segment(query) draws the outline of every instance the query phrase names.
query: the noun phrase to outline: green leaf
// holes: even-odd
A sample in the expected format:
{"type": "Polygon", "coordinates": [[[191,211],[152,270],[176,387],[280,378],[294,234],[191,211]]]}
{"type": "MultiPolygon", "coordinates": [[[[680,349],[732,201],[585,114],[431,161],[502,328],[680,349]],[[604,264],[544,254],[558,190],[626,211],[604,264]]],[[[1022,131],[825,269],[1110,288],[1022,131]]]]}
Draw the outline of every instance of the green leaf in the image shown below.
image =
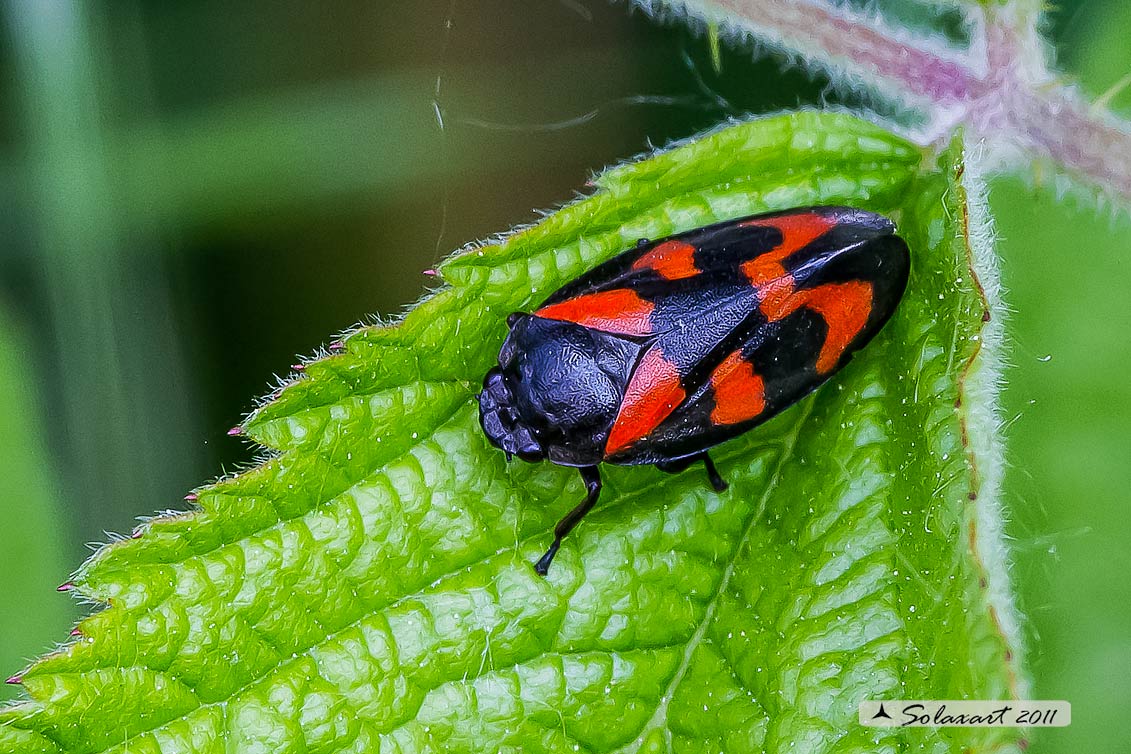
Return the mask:
{"type": "Polygon", "coordinates": [[[843,115],[803,113],[735,125],[596,178],[596,193],[499,242],[454,256],[441,269],[447,286],[413,309],[398,326],[362,328],[346,339],[344,352],[320,360],[246,421],[245,433],[274,452],[260,467],[199,491],[199,512],[153,520],[140,537],[104,548],[75,575],[78,592],[110,606],[81,622],[82,639],[31,667],[22,680],[32,700],[0,713],[0,750],[47,752],[335,752],[890,751],[909,743],[934,751],[982,750],[1014,742],[1020,733],[1005,729],[868,729],[856,723],[856,705],[865,698],[1012,697],[1022,692],[995,515],[994,365],[981,348],[997,324],[981,287],[992,293],[992,261],[971,251],[967,229],[979,225],[978,207],[968,204],[958,147],[928,167],[920,150],[874,126],[843,115]],[[912,283],[899,312],[879,338],[825,388],[763,427],[717,449],[730,490],[716,495],[698,472],[669,476],[648,468],[609,468],[602,503],[568,539],[545,580],[530,565],[549,543],[552,524],[582,496],[575,470],[505,461],[482,437],[473,396],[505,333],[505,317],[636,241],[752,212],[818,203],[846,203],[895,216],[914,256],[912,283]]]}

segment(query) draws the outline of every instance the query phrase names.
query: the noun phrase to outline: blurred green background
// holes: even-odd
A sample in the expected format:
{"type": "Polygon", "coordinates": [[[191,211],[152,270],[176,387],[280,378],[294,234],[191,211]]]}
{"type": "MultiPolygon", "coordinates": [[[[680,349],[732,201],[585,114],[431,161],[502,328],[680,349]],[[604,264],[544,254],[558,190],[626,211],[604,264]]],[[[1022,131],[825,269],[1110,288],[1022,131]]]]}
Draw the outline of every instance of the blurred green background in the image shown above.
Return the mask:
{"type": "MultiPolygon", "coordinates": [[[[704,36],[603,0],[514,0],[314,3],[129,0],[107,3],[8,0],[0,4],[0,669],[12,672],[65,638],[80,608],[52,589],[89,554],[85,545],[130,532],[139,517],[179,507],[188,488],[249,463],[252,451],[224,434],[291,364],[367,315],[394,315],[425,291],[422,271],[462,244],[525,222],[575,196],[592,171],[731,118],[817,102],[853,102],[822,79],[724,45],[716,62],[704,36]]],[[[1033,752],[1111,752],[1131,741],[1122,703],[1131,697],[1131,437],[1131,225],[1126,216],[1056,199],[1054,189],[1006,177],[992,187],[1011,316],[1011,354],[1003,402],[1010,441],[1007,503],[1036,697],[1071,700],[1074,724],[1036,736],[1033,752]]],[[[1059,2],[1046,25],[1062,65],[1094,97],[1131,72],[1131,8],[1122,0],[1059,2]]],[[[925,22],[957,35],[957,14],[945,11],[925,22]]],[[[1120,95],[1114,107],[1131,115],[1131,96],[1120,95]]],[[[0,687],[0,699],[17,696],[15,687],[0,687]]]]}

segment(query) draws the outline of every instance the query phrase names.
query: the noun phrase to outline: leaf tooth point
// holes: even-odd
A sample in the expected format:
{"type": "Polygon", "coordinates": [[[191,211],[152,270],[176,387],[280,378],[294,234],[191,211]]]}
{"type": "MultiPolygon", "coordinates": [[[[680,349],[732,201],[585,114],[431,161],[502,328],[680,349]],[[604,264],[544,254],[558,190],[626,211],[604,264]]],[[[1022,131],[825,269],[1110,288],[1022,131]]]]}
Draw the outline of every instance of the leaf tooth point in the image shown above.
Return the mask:
{"type": "Polygon", "coordinates": [[[7,678],[5,682],[6,684],[15,685],[22,683],[23,677],[17,674],[18,675],[13,675],[7,678]]]}
{"type": "Polygon", "coordinates": [[[83,636],[81,629],[76,627],[68,634],[72,637],[79,637],[83,636]]]}
{"type": "Polygon", "coordinates": [[[190,502],[194,502],[198,500],[198,493],[194,492],[190,492],[185,494],[183,500],[190,502]]]}
{"type": "Polygon", "coordinates": [[[133,530],[131,534],[131,539],[140,539],[143,535],[143,531],[140,527],[133,530]]]}
{"type": "Polygon", "coordinates": [[[306,368],[306,365],[301,363],[296,363],[291,366],[292,370],[300,372],[304,372],[306,368]]]}
{"type": "Polygon", "coordinates": [[[332,342],[328,344],[328,348],[332,351],[343,351],[345,346],[343,341],[338,340],[332,342]]]}
{"type": "Polygon", "coordinates": [[[242,426],[237,425],[229,429],[226,434],[229,436],[238,436],[243,434],[244,430],[242,426]]]}
{"type": "Polygon", "coordinates": [[[71,591],[75,589],[75,583],[68,581],[58,586],[56,589],[59,592],[67,592],[71,591]]]}
{"type": "Polygon", "coordinates": [[[431,268],[423,270],[423,274],[427,276],[432,277],[438,276],[438,270],[431,268]]]}

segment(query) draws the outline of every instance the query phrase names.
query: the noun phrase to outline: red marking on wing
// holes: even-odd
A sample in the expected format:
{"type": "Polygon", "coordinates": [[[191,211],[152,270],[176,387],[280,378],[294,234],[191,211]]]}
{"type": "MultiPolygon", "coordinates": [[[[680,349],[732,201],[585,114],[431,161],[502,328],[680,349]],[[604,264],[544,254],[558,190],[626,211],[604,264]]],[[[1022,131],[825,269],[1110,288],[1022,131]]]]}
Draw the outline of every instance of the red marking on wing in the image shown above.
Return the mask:
{"type": "Polygon", "coordinates": [[[828,332],[816,363],[817,372],[824,374],[832,370],[849,344],[864,327],[871,312],[873,301],[873,286],[861,280],[842,283],[829,283],[815,288],[798,291],[770,306],[764,301],[761,309],[770,322],[780,320],[804,306],[820,314],[828,325],[828,332]]]}
{"type": "Polygon", "coordinates": [[[631,267],[635,270],[642,270],[651,269],[667,280],[677,280],[696,276],[701,271],[695,266],[694,257],[695,247],[691,244],[681,241],[671,240],[660,244],[641,256],[631,267]]]}
{"type": "Polygon", "coordinates": [[[625,449],[648,434],[661,424],[686,397],[677,367],[667,360],[658,349],[653,348],[645,353],[637,367],[627,387],[625,396],[606,444],[605,455],[609,457],[625,449]]]}
{"type": "Polygon", "coordinates": [[[805,213],[751,221],[743,225],[777,228],[782,234],[783,241],[772,250],[744,263],[742,267],[743,272],[753,285],[758,288],[763,311],[769,317],[768,311],[782,307],[793,293],[794,279],[784,268],[783,263],[788,257],[813,241],[835,226],[836,220],[814,213],[805,213]]]}
{"type": "Polygon", "coordinates": [[[765,395],[763,378],[755,372],[752,364],[744,359],[740,351],[736,351],[726,358],[712,373],[711,382],[715,400],[715,406],[710,417],[713,424],[735,424],[755,418],[765,410],[765,395]]]}
{"type": "Polygon", "coordinates": [[[815,311],[823,317],[828,326],[828,333],[816,363],[817,371],[823,374],[833,370],[847,347],[866,325],[873,306],[873,284],[863,281],[853,281],[843,283],[831,283],[798,293],[797,298],[802,299],[801,304],[815,311]]]}
{"type": "Polygon", "coordinates": [[[783,242],[771,251],[742,264],[743,272],[759,292],[761,312],[772,322],[779,320],[805,306],[820,314],[828,324],[828,333],[816,363],[818,372],[824,374],[833,369],[849,344],[865,326],[872,308],[873,289],[870,283],[859,281],[823,285],[812,289],[796,291],[794,278],[785,270],[783,263],[790,255],[803,248],[836,225],[836,220],[816,213],[803,213],[752,221],[746,224],[778,228],[783,234],[783,242]]]}
{"type": "Polygon", "coordinates": [[[571,322],[598,330],[627,335],[648,335],[652,333],[650,318],[654,305],[629,289],[620,288],[612,290],[583,295],[544,307],[534,313],[538,317],[571,322]]]}
{"type": "Polygon", "coordinates": [[[784,250],[783,258],[807,245],[832,228],[837,224],[837,219],[814,212],[805,212],[747,221],[742,225],[777,228],[783,234],[783,241],[775,251],[784,250]]]}

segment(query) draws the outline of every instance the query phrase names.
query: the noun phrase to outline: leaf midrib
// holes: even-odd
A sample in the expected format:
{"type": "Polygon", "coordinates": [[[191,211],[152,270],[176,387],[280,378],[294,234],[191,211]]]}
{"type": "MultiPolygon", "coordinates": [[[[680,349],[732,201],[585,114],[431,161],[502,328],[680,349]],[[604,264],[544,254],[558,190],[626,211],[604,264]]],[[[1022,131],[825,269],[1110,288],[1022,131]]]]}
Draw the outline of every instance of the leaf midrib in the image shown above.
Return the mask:
{"type": "Polygon", "coordinates": [[[700,646],[716,614],[721,597],[725,592],[735,571],[739,559],[756,525],[760,522],[770,497],[777,488],[783,469],[791,457],[805,423],[813,410],[814,401],[806,401],[794,426],[782,443],[782,449],[771,476],[759,501],[750,515],[750,519],[738,540],[715,590],[708,602],[702,618],[686,644],[684,653],[680,663],[661,696],[656,710],[630,743],[615,750],[610,754],[637,754],[647,735],[661,726],[667,751],[672,752],[671,730],[666,726],[668,706],[687,672],[696,649],[700,646]]]}

